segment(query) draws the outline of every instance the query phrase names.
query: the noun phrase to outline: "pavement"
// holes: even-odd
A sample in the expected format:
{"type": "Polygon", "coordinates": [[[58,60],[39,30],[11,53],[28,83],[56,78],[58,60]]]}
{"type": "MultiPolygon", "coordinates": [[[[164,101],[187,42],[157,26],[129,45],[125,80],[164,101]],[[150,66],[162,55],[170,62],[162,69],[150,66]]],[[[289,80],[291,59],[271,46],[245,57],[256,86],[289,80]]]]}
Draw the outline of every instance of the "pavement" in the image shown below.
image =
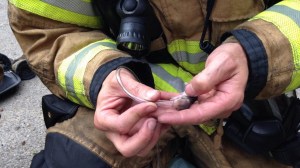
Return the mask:
{"type": "MultiPolygon", "coordinates": [[[[41,150],[43,149],[46,132],[43,119],[41,107],[41,97],[49,92],[37,77],[26,81],[22,81],[16,91],[8,96],[0,99],[0,168],[28,168],[30,165],[32,157],[41,150]]],[[[22,55],[22,51],[19,46],[9,26],[7,15],[7,0],[0,0],[0,53],[4,54],[12,59],[16,59],[22,55]]]]}

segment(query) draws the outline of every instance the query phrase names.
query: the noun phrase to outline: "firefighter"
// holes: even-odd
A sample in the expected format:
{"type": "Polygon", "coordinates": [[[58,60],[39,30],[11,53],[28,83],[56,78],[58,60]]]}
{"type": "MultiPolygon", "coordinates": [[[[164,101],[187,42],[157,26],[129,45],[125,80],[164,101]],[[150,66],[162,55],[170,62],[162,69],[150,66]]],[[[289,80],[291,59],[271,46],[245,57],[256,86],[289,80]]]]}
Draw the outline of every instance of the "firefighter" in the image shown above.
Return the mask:
{"type": "MultiPolygon", "coordinates": [[[[29,65],[56,98],[45,97],[43,110],[48,131],[44,150],[34,157],[31,167],[164,167],[176,165],[175,158],[180,156],[186,165],[200,167],[256,167],[261,165],[265,167],[285,167],[272,159],[257,155],[250,155],[226,142],[220,145],[220,139],[222,135],[222,123],[218,119],[227,118],[242,105],[244,99],[266,99],[293,90],[299,86],[298,64],[299,58],[299,18],[300,0],[287,0],[276,3],[272,1],[246,1],[238,0],[194,1],[155,0],[147,1],[120,1],[114,5],[124,5],[127,9],[115,18],[114,8],[106,8],[110,2],[97,1],[100,6],[96,11],[91,1],[79,0],[69,1],[47,0],[9,0],[9,19],[11,27],[28,61],[29,65]],[[159,22],[159,28],[147,29],[150,25],[130,37],[135,37],[150,34],[147,38],[149,45],[135,45],[131,42],[123,42],[120,38],[132,33],[120,33],[122,29],[116,32],[116,28],[136,23],[127,21],[132,11],[137,12],[135,20],[142,24],[146,21],[159,22]],[[164,107],[155,102],[169,100],[183,92],[190,97],[197,97],[197,100],[190,108],[178,111],[170,106],[164,107]],[[136,102],[123,89],[125,88],[136,97],[146,101],[136,102]],[[144,48],[148,49],[147,53],[134,52],[144,48]],[[122,79],[123,88],[117,78],[117,71],[122,79]],[[63,101],[56,104],[46,100],[63,101]],[[138,7],[140,2],[146,2],[145,6],[138,7]],[[63,118],[57,111],[66,112],[63,118]],[[146,12],[137,13],[146,6],[146,12]],[[147,9],[153,9],[153,15],[147,9]],[[145,13],[146,17],[138,18],[145,13]]],[[[134,28],[139,28],[138,23],[134,28]]]]}

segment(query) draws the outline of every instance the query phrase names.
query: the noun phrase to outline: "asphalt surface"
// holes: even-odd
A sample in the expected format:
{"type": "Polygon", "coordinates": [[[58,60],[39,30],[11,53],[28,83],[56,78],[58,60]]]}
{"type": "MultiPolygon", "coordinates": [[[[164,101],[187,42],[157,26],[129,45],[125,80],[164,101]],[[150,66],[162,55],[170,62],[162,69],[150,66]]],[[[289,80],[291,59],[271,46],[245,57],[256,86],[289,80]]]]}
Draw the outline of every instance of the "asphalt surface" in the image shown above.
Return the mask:
{"type": "MultiPolygon", "coordinates": [[[[22,81],[16,91],[8,96],[0,99],[0,168],[25,168],[29,167],[33,155],[43,149],[46,132],[43,119],[41,107],[41,97],[49,92],[36,76],[33,80],[22,81]]],[[[12,59],[16,59],[22,55],[22,52],[9,26],[7,15],[7,0],[0,0],[0,53],[4,54],[12,59]]]]}

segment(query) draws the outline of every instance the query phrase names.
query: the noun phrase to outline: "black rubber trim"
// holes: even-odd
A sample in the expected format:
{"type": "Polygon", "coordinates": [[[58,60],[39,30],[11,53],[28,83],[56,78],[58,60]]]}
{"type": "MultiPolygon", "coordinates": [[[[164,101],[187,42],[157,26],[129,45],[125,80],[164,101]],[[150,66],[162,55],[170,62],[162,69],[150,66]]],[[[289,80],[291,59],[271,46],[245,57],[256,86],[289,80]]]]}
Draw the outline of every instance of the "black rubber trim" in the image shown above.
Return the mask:
{"type": "Polygon", "coordinates": [[[248,30],[242,29],[237,29],[232,31],[231,32],[231,33],[239,42],[242,46],[247,56],[248,62],[249,74],[248,81],[245,93],[245,97],[247,100],[247,98],[251,99],[256,97],[259,93],[265,86],[267,81],[268,69],[268,60],[266,51],[263,44],[256,34],[248,30]]]}

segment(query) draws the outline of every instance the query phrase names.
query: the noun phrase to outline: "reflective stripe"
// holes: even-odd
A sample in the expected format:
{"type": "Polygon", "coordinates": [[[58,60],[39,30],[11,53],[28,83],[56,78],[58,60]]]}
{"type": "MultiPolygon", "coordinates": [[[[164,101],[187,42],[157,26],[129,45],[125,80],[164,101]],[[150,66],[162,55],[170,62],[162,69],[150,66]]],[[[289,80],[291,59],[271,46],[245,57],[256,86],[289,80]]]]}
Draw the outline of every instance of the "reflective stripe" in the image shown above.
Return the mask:
{"type": "Polygon", "coordinates": [[[79,0],[71,0],[73,1],[67,0],[59,0],[61,1],[53,0],[40,0],[44,2],[45,2],[54,6],[56,6],[63,9],[84,15],[90,16],[94,16],[95,15],[94,13],[90,2],[86,2],[79,0]]]}
{"type": "Polygon", "coordinates": [[[200,62],[205,62],[207,58],[207,54],[205,52],[195,53],[188,53],[188,51],[180,51],[172,53],[172,55],[174,58],[175,59],[176,57],[176,61],[181,62],[187,62],[193,64],[198,64],[200,62]]]}
{"type": "Polygon", "coordinates": [[[291,19],[299,26],[300,26],[300,14],[297,15],[297,11],[299,14],[300,10],[296,10],[291,8],[287,6],[281,5],[276,5],[271,8],[267,10],[270,11],[271,11],[280,13],[287,16],[291,19]]]}
{"type": "Polygon", "coordinates": [[[201,52],[201,49],[199,47],[199,41],[189,41],[181,39],[180,39],[172,41],[168,46],[168,49],[170,53],[173,53],[179,51],[185,51],[189,53],[194,54],[201,52]]]}
{"type": "Polygon", "coordinates": [[[178,67],[172,64],[160,64],[160,65],[166,72],[175,77],[177,77],[184,81],[186,83],[190,81],[193,77],[193,75],[188,72],[180,67],[178,67]]]}
{"type": "Polygon", "coordinates": [[[170,64],[150,64],[151,69],[154,77],[155,86],[157,89],[166,91],[171,92],[183,92],[185,88],[185,83],[189,82],[191,80],[193,76],[189,73],[185,71],[180,67],[170,64]]]}
{"type": "Polygon", "coordinates": [[[181,39],[173,41],[168,45],[168,50],[169,52],[172,56],[178,63],[181,66],[185,69],[194,74],[196,74],[203,70],[203,66],[205,61],[206,61],[208,55],[199,48],[199,41],[189,41],[181,39]]]}
{"type": "MultiPolygon", "coordinates": [[[[169,64],[150,64],[151,69],[152,71],[156,89],[171,92],[183,92],[185,88],[185,83],[189,82],[193,77],[191,74],[185,71],[180,67],[176,67],[175,65],[169,64]]],[[[199,124],[199,127],[205,131],[208,135],[210,135],[216,131],[216,127],[215,125],[199,124]]]]}
{"type": "Polygon", "coordinates": [[[38,15],[41,16],[58,21],[66,23],[75,24],[81,26],[83,26],[93,28],[101,28],[100,17],[98,17],[93,14],[93,10],[91,2],[86,1],[74,0],[73,1],[67,0],[13,0],[9,0],[9,2],[18,8],[25,10],[38,15]]]}
{"type": "Polygon", "coordinates": [[[153,74],[157,76],[155,77],[159,80],[163,80],[159,82],[156,81],[155,84],[160,83],[157,85],[156,86],[161,90],[172,92],[180,92],[184,91],[184,87],[185,87],[184,81],[179,78],[177,78],[171,75],[160,66],[161,65],[150,64],[151,69],[153,74]],[[162,83],[164,81],[167,83],[162,83]]]}
{"type": "Polygon", "coordinates": [[[209,135],[211,135],[217,130],[217,126],[215,125],[212,126],[204,124],[199,124],[199,127],[209,135]]]}
{"type": "Polygon", "coordinates": [[[295,1],[289,0],[291,1],[283,1],[280,3],[259,14],[252,19],[260,19],[273,23],[282,33],[289,41],[291,45],[293,57],[294,61],[295,69],[292,76],[292,79],[289,85],[286,89],[285,91],[289,91],[294,89],[300,86],[300,82],[299,78],[300,74],[300,27],[299,29],[300,23],[300,5],[299,1],[295,1]]]}
{"type": "Polygon", "coordinates": [[[290,8],[300,11],[299,0],[286,0],[282,1],[276,5],[281,5],[288,6],[290,8]]]}
{"type": "Polygon", "coordinates": [[[198,64],[190,64],[187,62],[180,62],[179,64],[191,73],[195,75],[202,71],[205,67],[205,62],[202,62],[198,64]]]}
{"type": "Polygon", "coordinates": [[[115,49],[115,44],[116,43],[111,40],[108,39],[104,40],[93,43],[82,49],[73,54],[69,57],[64,60],[60,66],[58,70],[58,82],[63,89],[65,90],[67,98],[76,103],[84,105],[88,107],[92,108],[93,106],[86,95],[86,93],[84,85],[84,75],[86,67],[89,61],[95,57],[99,52],[108,49],[115,49]]]}
{"type": "Polygon", "coordinates": [[[169,92],[173,92],[175,93],[180,91],[177,90],[166,81],[162,78],[156,74],[155,73],[151,74],[153,75],[153,77],[155,84],[155,89],[160,90],[166,91],[169,92]]]}

